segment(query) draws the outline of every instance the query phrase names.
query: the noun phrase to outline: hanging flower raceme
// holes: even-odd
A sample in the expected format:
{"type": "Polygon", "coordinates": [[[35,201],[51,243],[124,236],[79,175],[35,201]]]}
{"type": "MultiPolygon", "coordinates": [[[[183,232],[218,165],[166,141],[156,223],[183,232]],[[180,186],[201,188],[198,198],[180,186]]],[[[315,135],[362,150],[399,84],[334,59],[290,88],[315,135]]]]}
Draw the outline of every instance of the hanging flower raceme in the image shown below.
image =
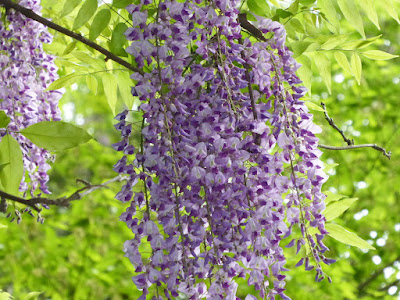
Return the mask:
{"type": "MultiPolygon", "coordinates": [[[[50,157],[49,152],[36,146],[24,137],[16,132],[33,124],[43,121],[60,120],[60,111],[58,107],[58,101],[62,95],[60,91],[44,91],[48,86],[58,78],[57,69],[54,63],[54,58],[43,51],[42,43],[50,43],[52,39],[45,26],[20,14],[11,9],[2,18],[3,22],[0,22],[0,100],[0,110],[4,111],[11,120],[7,127],[8,131],[20,144],[23,155],[24,168],[29,174],[29,180],[21,182],[20,191],[28,191],[32,193],[38,188],[45,193],[49,193],[46,184],[49,178],[46,172],[51,168],[47,162],[50,157]]],[[[20,0],[19,4],[37,13],[41,11],[40,0],[20,0]]],[[[3,129],[1,137],[8,133],[3,129]]]]}
{"type": "Polygon", "coordinates": [[[144,182],[144,191],[135,195],[130,206],[121,218],[134,233],[134,238],[125,243],[124,250],[138,274],[132,278],[137,287],[143,290],[143,300],[149,292],[172,299],[182,293],[191,299],[236,299],[237,278],[248,278],[248,284],[253,285],[261,297],[271,299],[278,295],[285,299],[285,256],[282,245],[297,246],[297,253],[304,245],[308,254],[297,265],[305,263],[306,271],[316,267],[318,281],[325,277],[319,262],[332,263],[322,255],[327,249],[322,242],[325,231],[322,211],[325,207],[321,187],[327,177],[322,170],[321,153],[317,148],[319,128],[314,124],[306,106],[299,100],[306,92],[295,73],[299,66],[285,45],[285,30],[281,24],[265,19],[254,24],[262,37],[259,42],[243,33],[239,20],[238,1],[213,1],[206,7],[195,1],[168,1],[160,2],[153,16],[149,16],[150,1],[142,1],[142,5],[130,5],[127,9],[132,16],[133,26],[125,34],[132,43],[127,52],[135,57],[138,67],[153,70],[143,75],[135,72],[131,77],[137,82],[133,91],[140,99],[146,126],[142,129],[143,145],[132,161],[132,147],[129,143],[130,125],[125,121],[127,110],[116,117],[120,122],[115,126],[122,132],[123,140],[113,146],[126,154],[114,167],[118,173],[131,175],[131,180],[116,197],[125,202],[132,199],[132,187],[139,181],[144,182]],[[319,234],[311,235],[311,227],[319,229],[319,234]],[[145,253],[138,252],[143,246],[150,250],[145,253]]]}

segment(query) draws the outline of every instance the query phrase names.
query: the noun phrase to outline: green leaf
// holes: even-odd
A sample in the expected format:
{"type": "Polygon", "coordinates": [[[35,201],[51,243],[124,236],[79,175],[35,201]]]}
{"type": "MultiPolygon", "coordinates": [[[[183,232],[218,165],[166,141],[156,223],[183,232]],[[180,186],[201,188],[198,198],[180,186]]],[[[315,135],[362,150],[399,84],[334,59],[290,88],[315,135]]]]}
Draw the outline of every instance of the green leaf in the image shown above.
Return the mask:
{"type": "Polygon", "coordinates": [[[101,59],[96,59],[89,55],[85,52],[79,51],[71,53],[73,56],[82,62],[90,65],[93,69],[98,70],[103,70],[105,67],[104,61],[101,59]]]}
{"type": "Polygon", "coordinates": [[[10,121],[10,119],[6,114],[4,111],[0,111],[0,128],[6,128],[10,121]]]}
{"type": "MultiPolygon", "coordinates": [[[[285,10],[291,14],[289,15],[293,15],[297,13],[298,11],[299,4],[299,0],[294,1],[290,6],[288,6],[290,7],[285,10]]],[[[277,12],[279,10],[278,8],[277,12]]]]}
{"type": "Polygon", "coordinates": [[[128,109],[132,109],[133,104],[135,99],[131,93],[131,88],[133,85],[133,83],[128,72],[121,71],[116,73],[116,76],[118,84],[118,88],[122,97],[123,101],[126,105],[128,109]]]}
{"type": "Polygon", "coordinates": [[[324,109],[312,102],[308,101],[306,101],[305,104],[308,108],[315,111],[319,111],[324,112],[324,109]]]}
{"type": "Polygon", "coordinates": [[[72,52],[75,48],[77,44],[77,40],[73,40],[72,42],[67,45],[62,55],[63,56],[68,54],[72,52]]]}
{"type": "Polygon", "coordinates": [[[115,77],[111,74],[107,72],[103,74],[102,78],[104,90],[108,103],[112,111],[113,115],[115,115],[115,113],[117,102],[117,83],[115,77]]]}
{"type": "Polygon", "coordinates": [[[318,0],[318,5],[321,9],[321,10],[329,21],[328,26],[329,29],[334,33],[338,33],[340,28],[340,25],[337,16],[337,12],[335,7],[331,0],[318,0]]]}
{"type": "Polygon", "coordinates": [[[0,164],[0,172],[8,165],[11,163],[2,163],[4,164],[0,164]]]}
{"type": "Polygon", "coordinates": [[[377,60],[387,60],[399,57],[398,55],[393,55],[389,53],[383,51],[377,50],[368,50],[370,51],[361,52],[362,55],[370,59],[377,60]]]}
{"type": "Polygon", "coordinates": [[[373,247],[367,242],[359,237],[354,233],[347,231],[346,229],[339,225],[332,223],[328,223],[324,225],[326,229],[329,233],[328,235],[342,243],[360,248],[361,249],[370,249],[375,250],[375,248],[373,247]]]}
{"type": "Polygon", "coordinates": [[[38,123],[34,124],[20,131],[23,135],[36,145],[42,148],[52,151],[56,151],[68,149],[72,148],[84,143],[88,142],[92,137],[83,129],[74,125],[60,121],[45,121],[38,123]]]}
{"type": "Polygon", "coordinates": [[[317,36],[319,35],[319,31],[316,24],[315,20],[313,19],[313,15],[310,13],[305,13],[303,17],[304,21],[303,20],[305,28],[305,29],[308,35],[311,36],[317,36]]]}
{"type": "Polygon", "coordinates": [[[304,40],[300,41],[294,42],[290,44],[290,47],[294,54],[293,57],[295,58],[299,56],[303,53],[305,52],[312,42],[308,41],[305,41],[304,40]]]}
{"type": "Polygon", "coordinates": [[[300,0],[300,3],[304,5],[309,5],[314,3],[315,2],[317,1],[315,0],[300,0]]]}
{"type": "Polygon", "coordinates": [[[98,84],[96,77],[93,76],[93,75],[90,75],[86,76],[86,82],[88,87],[95,96],[97,94],[97,90],[98,84]]]}
{"type": "Polygon", "coordinates": [[[292,27],[294,31],[301,33],[305,33],[304,27],[302,23],[296,18],[292,18],[285,26],[285,29],[288,25],[292,27]]]}
{"type": "Polygon", "coordinates": [[[72,30],[74,30],[78,29],[88,22],[95,12],[96,12],[97,8],[97,0],[86,0],[83,4],[79,11],[77,16],[74,21],[72,30]]]}
{"type": "Polygon", "coordinates": [[[349,50],[360,49],[365,48],[373,43],[381,37],[383,35],[378,35],[380,36],[373,37],[363,40],[354,41],[346,43],[340,48],[344,50],[349,50]]]}
{"type": "Polygon", "coordinates": [[[127,56],[127,54],[124,49],[125,44],[126,46],[127,40],[124,34],[124,33],[128,28],[126,24],[121,22],[113,29],[110,45],[110,51],[115,54],[119,56],[127,56]]]}
{"type": "Polygon", "coordinates": [[[2,139],[0,143],[0,164],[7,164],[0,172],[0,180],[5,192],[16,195],[18,194],[19,186],[23,177],[24,169],[22,157],[22,152],[19,144],[11,135],[7,134],[2,139]]]}
{"type": "Polygon", "coordinates": [[[325,43],[322,44],[320,48],[326,50],[330,50],[335,48],[345,43],[349,37],[351,35],[349,34],[345,34],[341,35],[334,35],[329,38],[328,39],[325,43]]]}
{"type": "Polygon", "coordinates": [[[347,196],[342,195],[334,193],[328,190],[327,191],[323,191],[323,195],[324,193],[327,197],[325,199],[325,204],[327,205],[331,202],[341,200],[339,199],[347,198],[347,196]]]}
{"type": "Polygon", "coordinates": [[[131,4],[135,1],[129,0],[113,0],[112,5],[116,8],[124,8],[130,4],[131,4]]]}
{"type": "MultiPolygon", "coordinates": [[[[9,227],[6,225],[0,224],[0,229],[5,229],[9,227]]],[[[1,290],[0,293],[1,295],[1,290]]],[[[1,299],[1,298],[0,297],[0,299],[1,299]]]]}
{"type": "Polygon", "coordinates": [[[356,52],[353,52],[350,63],[351,65],[352,73],[356,79],[359,85],[360,85],[361,79],[362,68],[362,64],[361,60],[359,56],[356,52]]]}
{"type": "Polygon", "coordinates": [[[326,173],[333,169],[339,165],[338,163],[330,163],[332,164],[323,163],[324,167],[324,172],[326,173]]]}
{"type": "Polygon", "coordinates": [[[270,8],[266,1],[264,0],[248,0],[247,3],[249,10],[257,15],[262,16],[266,16],[270,12],[270,8]]]}
{"type": "Polygon", "coordinates": [[[365,10],[367,16],[375,25],[379,30],[380,28],[377,12],[374,6],[373,0],[366,0],[363,5],[363,7],[365,10]]]}
{"type": "Polygon", "coordinates": [[[78,73],[74,72],[74,73],[64,76],[51,83],[49,87],[45,90],[47,91],[52,90],[56,90],[61,88],[66,87],[70,85],[75,82],[78,78],[78,77],[82,75],[82,73],[78,73]]]}
{"type": "Polygon", "coordinates": [[[8,293],[1,290],[0,291],[0,300],[9,300],[13,299],[12,295],[8,293]]]}
{"type": "Polygon", "coordinates": [[[323,212],[322,212],[328,222],[336,218],[344,213],[354,202],[358,200],[358,198],[345,198],[345,199],[333,202],[330,203],[323,212]]]}
{"type": "Polygon", "coordinates": [[[343,52],[339,51],[335,51],[334,56],[340,67],[344,70],[350,74],[352,74],[352,72],[351,67],[346,55],[343,52]]]}
{"type": "Polygon", "coordinates": [[[63,8],[60,13],[60,18],[62,18],[66,16],[74,10],[82,1],[80,0],[65,0],[63,8]]]}
{"type": "Polygon", "coordinates": [[[303,85],[308,89],[308,93],[311,94],[312,78],[312,73],[311,66],[312,64],[310,58],[304,55],[302,55],[296,58],[297,62],[301,64],[302,66],[297,70],[297,74],[303,82],[303,85]]]}
{"type": "Polygon", "coordinates": [[[337,0],[338,4],[346,19],[361,35],[365,40],[365,35],[364,28],[360,12],[354,0],[337,0]]]}
{"type": "Polygon", "coordinates": [[[281,9],[277,9],[276,12],[276,16],[277,16],[282,19],[288,18],[289,17],[293,15],[294,14],[286,10],[281,9]]]}
{"type": "Polygon", "coordinates": [[[320,52],[316,52],[313,57],[315,66],[317,69],[319,74],[321,75],[322,79],[325,84],[327,88],[329,93],[331,93],[331,63],[329,59],[325,54],[320,52]]]}
{"type": "Polygon", "coordinates": [[[394,7],[393,4],[392,0],[382,0],[383,4],[383,5],[390,16],[400,24],[400,21],[397,12],[394,7]]]}
{"type": "Polygon", "coordinates": [[[27,294],[24,298],[24,300],[37,300],[39,295],[40,295],[44,292],[31,292],[27,294]]]}
{"type": "Polygon", "coordinates": [[[89,39],[91,40],[95,40],[102,32],[107,26],[111,18],[111,13],[109,9],[101,9],[95,16],[90,27],[89,34],[89,39]]]}

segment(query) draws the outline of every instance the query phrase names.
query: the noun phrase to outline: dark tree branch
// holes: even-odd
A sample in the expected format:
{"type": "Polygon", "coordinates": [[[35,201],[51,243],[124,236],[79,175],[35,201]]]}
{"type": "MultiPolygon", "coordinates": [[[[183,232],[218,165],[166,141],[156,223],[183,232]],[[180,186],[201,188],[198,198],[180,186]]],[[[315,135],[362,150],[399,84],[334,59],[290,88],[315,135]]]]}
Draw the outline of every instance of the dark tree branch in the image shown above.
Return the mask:
{"type": "Polygon", "coordinates": [[[76,40],[81,42],[103,54],[106,56],[106,59],[110,59],[116,62],[130,70],[134,72],[137,72],[143,75],[144,73],[143,71],[133,66],[128,62],[122,59],[116,55],[97,44],[81,35],[74,32],[65,28],[46,19],[38,15],[31,10],[19,5],[15,3],[10,0],[0,0],[0,5],[1,5],[8,9],[12,8],[27,17],[40,23],[61,33],[71,37],[76,40]]]}
{"type": "Polygon", "coordinates": [[[1,199],[5,199],[19,203],[31,208],[40,213],[42,209],[37,204],[48,206],[55,206],[68,207],[71,201],[78,200],[90,193],[100,188],[106,187],[110,183],[123,181],[127,179],[126,177],[119,175],[109,180],[102,184],[97,185],[93,185],[85,181],[81,180],[77,180],[77,182],[85,183],[85,187],[79,189],[67,197],[62,197],[54,199],[45,198],[41,197],[37,197],[29,199],[18,197],[7,193],[3,191],[0,191],[0,195],[1,199]]]}
{"type": "Polygon", "coordinates": [[[362,294],[363,292],[367,287],[369,285],[380,275],[384,272],[384,269],[393,265],[396,261],[400,260],[400,256],[397,256],[396,258],[387,264],[383,267],[376,271],[368,278],[363,282],[358,285],[359,294],[362,294]]]}
{"type": "Polygon", "coordinates": [[[354,140],[351,140],[345,136],[344,132],[340,129],[338,127],[334,122],[332,118],[329,117],[325,104],[321,101],[321,105],[324,110],[325,118],[332,127],[340,133],[344,140],[348,145],[349,146],[332,146],[320,144],[319,143],[318,147],[329,150],[348,150],[361,148],[365,148],[369,147],[381,152],[389,159],[391,158],[391,151],[387,151],[382,147],[375,144],[366,144],[356,145],[354,144],[354,140]]]}
{"type": "Polygon", "coordinates": [[[383,153],[383,155],[387,157],[389,160],[391,157],[391,151],[387,152],[386,151],[384,148],[379,146],[375,144],[363,144],[359,145],[339,146],[332,146],[321,144],[319,144],[318,147],[329,150],[348,150],[361,148],[365,148],[369,147],[374,149],[383,153]]]}
{"type": "Polygon", "coordinates": [[[399,286],[400,284],[400,279],[396,279],[396,280],[389,284],[379,289],[379,291],[386,291],[390,289],[390,287],[395,286],[399,286]]]}
{"type": "Polygon", "coordinates": [[[340,129],[338,127],[334,122],[332,118],[330,118],[326,109],[325,103],[321,102],[321,105],[324,110],[325,118],[332,127],[340,133],[346,143],[350,146],[350,145],[354,145],[354,140],[351,140],[345,136],[344,132],[340,129]]]}

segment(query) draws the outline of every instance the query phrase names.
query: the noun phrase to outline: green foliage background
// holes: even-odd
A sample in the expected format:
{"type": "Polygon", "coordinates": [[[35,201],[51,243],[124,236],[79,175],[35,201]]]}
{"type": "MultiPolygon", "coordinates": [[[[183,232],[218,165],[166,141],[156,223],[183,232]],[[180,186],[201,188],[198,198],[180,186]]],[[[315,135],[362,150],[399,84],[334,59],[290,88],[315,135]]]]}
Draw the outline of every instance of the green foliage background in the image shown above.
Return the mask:
{"type": "MultiPolygon", "coordinates": [[[[330,237],[325,240],[331,251],[328,256],[339,259],[337,263],[324,268],[334,282],[314,283],[314,273],[293,269],[300,256],[295,257],[293,248],[288,250],[290,271],[287,284],[288,294],[293,299],[400,299],[399,289],[389,296],[389,288],[400,286],[400,212],[398,183],[400,179],[399,141],[400,67],[399,60],[370,60],[360,53],[371,50],[380,50],[394,54],[399,54],[400,31],[396,12],[400,7],[398,1],[342,1],[338,0],[300,1],[248,1],[243,4],[243,9],[274,18],[284,24],[288,32],[288,44],[303,65],[300,74],[312,91],[309,102],[318,105],[323,100],[334,122],[357,144],[375,143],[392,151],[392,160],[387,160],[381,153],[369,148],[347,151],[324,151],[323,159],[329,164],[340,164],[330,171],[331,178],[325,185],[325,189],[337,194],[359,199],[344,214],[334,221],[372,243],[376,250],[365,251],[342,244],[330,237]],[[362,39],[383,35],[367,48],[364,42],[352,49],[346,50],[346,43],[362,39]],[[343,7],[352,3],[357,7],[350,18],[343,7]],[[337,53],[343,53],[349,62],[351,72],[347,72],[342,55],[337,53]],[[342,57],[342,67],[337,62],[338,55],[342,57]],[[362,74],[357,57],[362,60],[362,74]],[[356,12],[360,12],[361,27],[356,12]],[[371,3],[375,4],[372,11],[369,7],[371,3]]],[[[0,288],[19,299],[34,291],[43,293],[31,297],[41,299],[136,299],[140,294],[135,290],[131,278],[134,270],[122,251],[123,242],[131,237],[129,230],[118,219],[125,206],[113,198],[120,187],[120,183],[114,183],[107,189],[101,189],[74,203],[69,209],[53,208],[45,213],[46,220],[44,226],[26,216],[20,225],[0,220],[0,288]]],[[[120,138],[112,126],[113,112],[137,104],[137,100],[129,95],[129,72],[85,46],[55,32],[54,44],[47,46],[48,51],[58,56],[59,74],[66,79],[62,84],[67,90],[59,105],[64,110],[64,120],[83,126],[97,139],[79,147],[57,153],[57,159],[50,174],[50,187],[55,197],[72,193],[80,187],[75,179],[83,179],[92,183],[101,183],[115,176],[111,166],[120,158],[109,146],[120,138]]],[[[68,28],[76,30],[126,59],[123,50],[127,45],[121,36],[128,14],[120,10],[132,1],[115,0],[113,6],[100,2],[96,9],[96,1],[59,1],[42,0],[43,15],[68,28]],[[83,12],[80,8],[84,5],[89,7],[83,12]]],[[[320,110],[314,110],[316,121],[322,126],[321,143],[331,145],[344,145],[340,135],[329,126],[320,110]]],[[[244,281],[238,290],[244,293],[248,290],[244,281]]]]}

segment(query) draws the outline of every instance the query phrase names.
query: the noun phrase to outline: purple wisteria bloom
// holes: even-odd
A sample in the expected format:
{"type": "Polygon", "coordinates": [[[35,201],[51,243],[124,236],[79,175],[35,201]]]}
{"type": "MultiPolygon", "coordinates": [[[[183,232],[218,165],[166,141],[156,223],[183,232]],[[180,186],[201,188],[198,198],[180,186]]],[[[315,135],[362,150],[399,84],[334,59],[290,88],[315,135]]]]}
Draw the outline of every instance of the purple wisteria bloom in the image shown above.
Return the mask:
{"type": "MultiPolygon", "coordinates": [[[[135,169],[132,176],[142,181],[145,190],[135,196],[130,208],[121,216],[135,236],[123,250],[141,275],[134,276],[134,282],[146,295],[153,290],[162,288],[167,298],[177,297],[181,292],[191,299],[236,299],[237,278],[248,278],[248,284],[254,286],[261,298],[275,299],[276,295],[288,300],[285,294],[286,260],[282,246],[295,247],[298,253],[303,247],[309,247],[309,256],[302,258],[297,265],[305,264],[306,271],[316,267],[318,281],[325,276],[318,262],[333,263],[322,255],[326,250],[321,240],[326,233],[323,213],[325,196],[321,192],[322,184],[327,180],[320,157],[322,153],[317,149],[319,128],[312,121],[312,116],[300,98],[307,92],[296,75],[299,65],[285,45],[286,34],[282,25],[265,18],[255,23],[261,32],[271,37],[267,40],[253,43],[242,31],[238,18],[240,1],[218,0],[206,7],[202,1],[179,2],[168,0],[160,3],[155,18],[147,16],[148,1],[126,7],[132,15],[134,26],[126,31],[126,38],[132,42],[126,51],[134,57],[139,67],[150,66],[148,74],[131,74],[136,83],[133,90],[142,102],[141,107],[145,121],[142,149],[133,155],[129,143],[130,130],[124,130],[124,118],[118,117],[116,128],[122,132],[122,140],[113,146],[118,151],[123,151],[135,169]],[[143,254],[139,260],[139,247],[147,241],[152,249],[150,256],[143,254]],[[130,213],[132,205],[140,207],[142,219],[133,221],[130,213]],[[319,228],[318,237],[309,234],[309,227],[319,228]],[[205,279],[210,281],[209,288],[201,282],[205,279]]],[[[127,159],[123,158],[114,166],[117,172],[128,175],[127,159]]],[[[125,201],[132,196],[125,186],[116,198],[125,201]]],[[[256,299],[250,294],[246,299],[256,299]]]]}
{"type": "MultiPolygon", "coordinates": [[[[52,37],[45,26],[20,14],[11,9],[3,17],[0,13],[2,23],[0,20],[0,100],[0,110],[4,111],[11,121],[6,129],[15,132],[41,121],[55,121],[60,120],[61,113],[58,107],[58,101],[63,94],[59,91],[44,91],[48,86],[58,78],[54,57],[44,52],[42,44],[52,42],[52,37]]],[[[50,193],[46,185],[49,179],[47,172],[50,168],[48,161],[51,157],[49,152],[35,145],[23,136],[16,133],[10,133],[19,142],[23,155],[24,168],[30,180],[23,179],[20,186],[20,191],[30,191],[32,195],[35,190],[39,188],[44,193],[50,193]]],[[[41,7],[39,0],[21,0],[18,4],[40,14],[41,7]]],[[[0,138],[5,135],[7,131],[1,130],[0,138]]]]}

